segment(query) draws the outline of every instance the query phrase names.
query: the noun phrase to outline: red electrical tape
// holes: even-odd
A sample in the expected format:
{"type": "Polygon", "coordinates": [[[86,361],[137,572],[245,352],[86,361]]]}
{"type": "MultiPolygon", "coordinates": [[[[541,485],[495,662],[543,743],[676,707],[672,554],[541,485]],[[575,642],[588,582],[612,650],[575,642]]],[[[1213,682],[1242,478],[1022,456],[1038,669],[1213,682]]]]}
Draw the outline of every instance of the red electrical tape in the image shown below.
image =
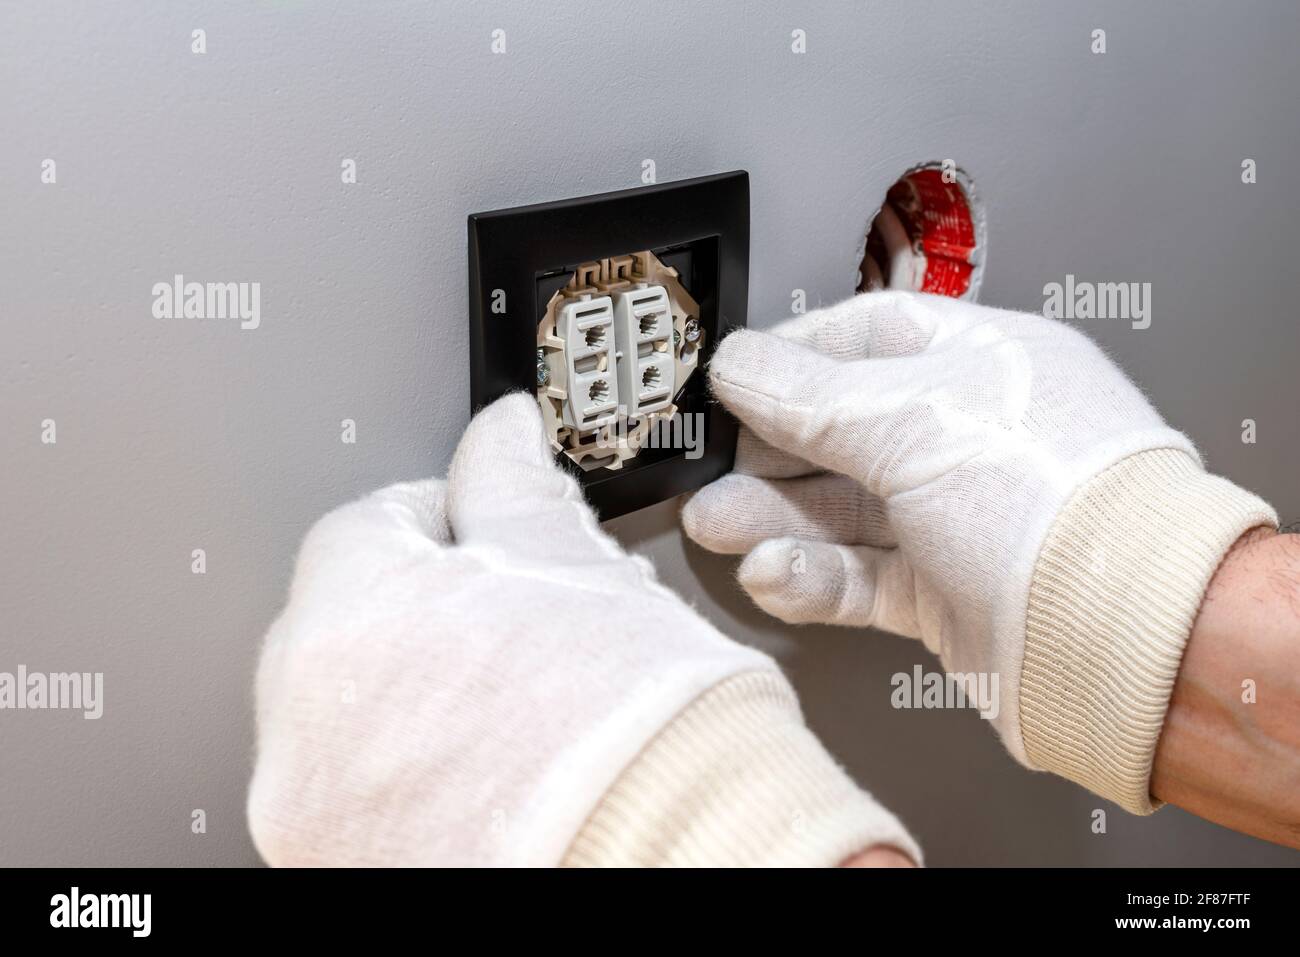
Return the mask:
{"type": "Polygon", "coordinates": [[[973,259],[976,248],[975,227],[969,203],[960,184],[944,182],[941,170],[932,168],[913,172],[890,189],[888,199],[897,211],[914,243],[919,239],[920,250],[926,255],[926,269],[921,291],[960,298],[969,288],[974,268],[973,259]]]}

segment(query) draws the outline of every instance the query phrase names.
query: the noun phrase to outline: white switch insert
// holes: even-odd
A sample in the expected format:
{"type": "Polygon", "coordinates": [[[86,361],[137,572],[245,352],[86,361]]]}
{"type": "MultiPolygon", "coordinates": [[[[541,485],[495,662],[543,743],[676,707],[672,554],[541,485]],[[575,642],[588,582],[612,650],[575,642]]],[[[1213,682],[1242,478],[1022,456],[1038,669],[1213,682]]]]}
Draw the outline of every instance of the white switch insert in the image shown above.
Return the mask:
{"type": "Polygon", "coordinates": [[[628,415],[640,415],[657,411],[670,405],[674,392],[675,356],[672,348],[673,320],[669,296],[663,286],[639,283],[632,288],[614,293],[614,325],[618,359],[617,366],[619,395],[628,415]]]}
{"type": "Polygon", "coordinates": [[[582,432],[598,429],[616,420],[620,397],[619,382],[616,373],[616,341],[613,304],[610,296],[584,297],[567,303],[559,311],[556,327],[565,344],[564,354],[567,365],[567,397],[562,410],[565,424],[582,432]]]}

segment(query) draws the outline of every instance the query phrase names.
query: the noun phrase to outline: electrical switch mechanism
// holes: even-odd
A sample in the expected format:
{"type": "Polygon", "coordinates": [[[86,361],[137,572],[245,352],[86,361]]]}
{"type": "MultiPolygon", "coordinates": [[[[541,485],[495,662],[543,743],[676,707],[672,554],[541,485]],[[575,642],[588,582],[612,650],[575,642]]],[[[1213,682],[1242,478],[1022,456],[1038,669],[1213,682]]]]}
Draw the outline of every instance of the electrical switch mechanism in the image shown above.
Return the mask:
{"type": "Polygon", "coordinates": [[[525,390],[535,397],[556,461],[574,476],[602,520],[611,518],[698,488],[731,470],[739,425],[709,394],[705,374],[713,351],[728,329],[745,326],[748,294],[749,186],[747,173],[734,171],[621,191],[472,214],[468,218],[470,410],[476,410],[506,394],[525,390]]]}
{"type": "Polygon", "coordinates": [[[679,427],[674,399],[696,370],[702,342],[699,320],[700,308],[681,283],[676,270],[663,264],[651,250],[579,264],[568,283],[551,297],[538,328],[538,397],[552,445],[583,469],[618,469],[637,454],[656,429],[679,427]]]}

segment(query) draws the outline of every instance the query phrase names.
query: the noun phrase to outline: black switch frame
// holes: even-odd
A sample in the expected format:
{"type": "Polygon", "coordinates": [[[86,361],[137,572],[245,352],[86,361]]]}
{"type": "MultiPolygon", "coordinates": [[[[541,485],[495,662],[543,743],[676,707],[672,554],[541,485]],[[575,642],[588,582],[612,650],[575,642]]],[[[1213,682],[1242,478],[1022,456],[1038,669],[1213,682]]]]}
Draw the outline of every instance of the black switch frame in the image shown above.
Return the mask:
{"type": "Polygon", "coordinates": [[[703,447],[701,457],[688,460],[683,449],[646,449],[619,470],[583,470],[561,453],[559,459],[580,481],[587,497],[603,521],[700,487],[728,472],[733,464],[738,426],[734,418],[708,396],[704,372],[718,342],[729,329],[746,326],[749,246],[749,185],[746,171],[733,171],[676,182],[469,215],[468,230],[471,413],[513,390],[536,394],[536,335],[550,296],[580,263],[648,249],[681,272],[680,280],[700,306],[704,338],[699,367],[678,397],[679,412],[703,414],[703,447]],[[491,312],[495,289],[505,293],[505,313],[491,312]]]}

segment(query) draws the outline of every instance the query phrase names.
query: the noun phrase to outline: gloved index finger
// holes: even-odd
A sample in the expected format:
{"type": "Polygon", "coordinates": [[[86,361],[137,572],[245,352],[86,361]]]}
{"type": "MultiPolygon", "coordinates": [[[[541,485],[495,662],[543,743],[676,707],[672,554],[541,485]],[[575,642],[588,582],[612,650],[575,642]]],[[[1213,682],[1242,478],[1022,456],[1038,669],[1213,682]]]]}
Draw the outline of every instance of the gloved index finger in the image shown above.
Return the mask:
{"type": "Polygon", "coordinates": [[[820,467],[786,451],[773,446],[758,436],[747,426],[742,425],[738,431],[737,444],[733,468],[736,473],[770,479],[784,479],[810,475],[822,471],[820,467]]]}

